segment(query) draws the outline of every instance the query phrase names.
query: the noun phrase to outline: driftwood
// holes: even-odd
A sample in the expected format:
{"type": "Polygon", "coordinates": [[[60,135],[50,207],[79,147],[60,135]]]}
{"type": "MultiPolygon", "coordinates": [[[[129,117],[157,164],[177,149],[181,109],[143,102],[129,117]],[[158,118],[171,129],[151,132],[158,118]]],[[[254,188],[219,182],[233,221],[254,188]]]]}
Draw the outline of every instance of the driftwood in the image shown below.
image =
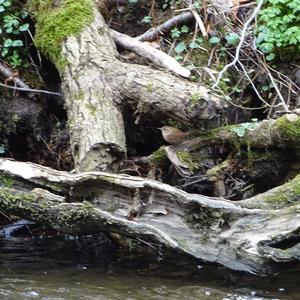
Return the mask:
{"type": "MultiPolygon", "coordinates": [[[[270,271],[275,264],[299,260],[299,236],[300,220],[297,216],[300,208],[298,201],[292,202],[289,206],[271,209],[243,208],[243,200],[237,204],[230,201],[187,193],[165,184],[156,181],[125,175],[118,175],[101,172],[92,172],[77,174],[62,172],[30,163],[18,162],[6,159],[0,159],[1,174],[15,180],[13,186],[0,188],[0,206],[2,211],[47,224],[60,231],[75,234],[95,233],[101,231],[115,232],[128,236],[141,238],[149,242],[157,242],[168,248],[204,261],[221,264],[231,269],[261,274],[270,271]]],[[[264,195],[259,195],[251,201],[258,206],[264,195]]],[[[267,194],[269,198],[274,191],[270,190],[267,194]]],[[[297,184],[299,177],[292,181],[297,184]]],[[[285,191],[285,185],[280,188],[285,191]]],[[[286,184],[291,186],[292,182],[286,184]]]]}

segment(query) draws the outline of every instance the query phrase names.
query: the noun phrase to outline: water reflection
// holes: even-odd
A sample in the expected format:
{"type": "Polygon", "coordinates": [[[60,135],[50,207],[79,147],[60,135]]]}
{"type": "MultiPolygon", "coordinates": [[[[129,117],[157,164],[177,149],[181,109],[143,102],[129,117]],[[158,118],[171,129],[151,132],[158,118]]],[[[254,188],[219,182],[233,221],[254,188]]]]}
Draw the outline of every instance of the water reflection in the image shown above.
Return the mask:
{"type": "Polygon", "coordinates": [[[300,272],[296,269],[284,272],[283,274],[271,277],[257,277],[235,272],[230,272],[215,266],[203,266],[188,260],[184,261],[176,259],[172,260],[159,260],[156,254],[143,255],[125,254],[109,243],[104,243],[101,239],[91,242],[91,240],[77,239],[52,238],[40,239],[30,237],[28,238],[13,238],[9,240],[2,240],[0,246],[0,299],[43,299],[47,300],[82,299],[96,300],[101,299],[195,299],[234,299],[238,300],[251,299],[300,299],[300,288],[297,284],[300,272]]]}

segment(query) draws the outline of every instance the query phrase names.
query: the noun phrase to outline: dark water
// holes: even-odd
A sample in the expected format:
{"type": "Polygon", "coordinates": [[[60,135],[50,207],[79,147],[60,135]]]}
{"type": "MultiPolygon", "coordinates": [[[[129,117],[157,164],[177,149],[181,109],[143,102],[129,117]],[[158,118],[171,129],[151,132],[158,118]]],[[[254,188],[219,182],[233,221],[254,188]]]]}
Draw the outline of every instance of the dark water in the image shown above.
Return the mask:
{"type": "Polygon", "coordinates": [[[78,299],[197,299],[234,299],[238,300],[251,299],[300,299],[300,268],[295,268],[270,277],[258,277],[236,272],[229,272],[222,268],[214,266],[203,266],[190,261],[158,259],[157,255],[151,254],[142,256],[132,253],[125,254],[111,245],[104,244],[100,240],[92,243],[83,240],[56,238],[13,238],[0,241],[0,299],[43,299],[47,300],[78,299]]]}

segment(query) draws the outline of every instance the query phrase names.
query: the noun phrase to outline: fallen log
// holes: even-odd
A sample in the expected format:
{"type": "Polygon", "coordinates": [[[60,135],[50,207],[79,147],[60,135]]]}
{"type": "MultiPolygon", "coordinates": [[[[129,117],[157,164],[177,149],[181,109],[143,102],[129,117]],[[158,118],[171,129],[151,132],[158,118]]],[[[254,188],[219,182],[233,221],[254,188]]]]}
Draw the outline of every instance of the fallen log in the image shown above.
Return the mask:
{"type": "MultiPolygon", "coordinates": [[[[187,193],[176,188],[153,180],[125,175],[119,175],[102,172],[91,172],[75,174],[59,171],[31,163],[19,162],[1,158],[0,163],[1,178],[7,177],[11,179],[10,187],[4,187],[3,180],[0,190],[0,207],[3,212],[47,224],[60,231],[75,234],[95,233],[100,231],[113,232],[158,243],[174,251],[208,262],[221,264],[231,269],[261,274],[271,271],[273,266],[280,263],[299,260],[298,248],[300,220],[297,216],[300,208],[298,201],[294,201],[289,207],[260,209],[243,207],[243,200],[237,204],[231,201],[187,193]]],[[[260,197],[256,197],[257,205],[260,197]]],[[[297,176],[293,181],[298,182],[297,176]]],[[[268,194],[272,194],[272,189],[268,194]]]]}

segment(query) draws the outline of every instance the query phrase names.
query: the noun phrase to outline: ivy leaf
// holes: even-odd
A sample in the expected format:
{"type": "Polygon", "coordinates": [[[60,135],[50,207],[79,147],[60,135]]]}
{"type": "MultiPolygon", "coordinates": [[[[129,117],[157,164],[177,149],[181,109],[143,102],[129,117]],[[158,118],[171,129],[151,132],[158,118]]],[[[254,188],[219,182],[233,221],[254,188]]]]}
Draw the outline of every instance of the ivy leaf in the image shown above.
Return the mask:
{"type": "Polygon", "coordinates": [[[267,55],[266,58],[267,61],[271,61],[275,58],[275,54],[273,53],[271,53],[267,55]]]}
{"type": "Polygon", "coordinates": [[[29,25],[30,24],[26,23],[22,25],[17,29],[22,32],[23,31],[27,31],[29,29],[29,25]]]}
{"type": "Polygon", "coordinates": [[[185,42],[181,41],[183,42],[180,42],[175,48],[175,52],[178,54],[180,54],[187,49],[186,48],[185,42]]]}
{"type": "Polygon", "coordinates": [[[142,19],[142,23],[147,23],[147,24],[151,23],[152,19],[150,16],[146,16],[142,19]]]}
{"type": "Polygon", "coordinates": [[[227,39],[228,44],[236,46],[234,45],[237,45],[239,42],[239,35],[237,33],[233,32],[228,34],[225,37],[226,41],[227,39]]]}
{"type": "Polygon", "coordinates": [[[238,136],[240,137],[244,137],[246,130],[243,126],[238,126],[240,127],[235,127],[230,129],[230,131],[234,133],[238,136]]]}
{"type": "Polygon", "coordinates": [[[192,42],[190,43],[189,44],[189,48],[194,49],[199,48],[199,46],[197,42],[192,42]]]}
{"type": "Polygon", "coordinates": [[[4,1],[2,4],[3,6],[8,7],[11,5],[11,1],[4,1]]]}
{"type": "Polygon", "coordinates": [[[173,39],[176,38],[180,37],[181,33],[178,29],[178,28],[175,27],[175,28],[171,30],[171,36],[173,39]]]}
{"type": "Polygon", "coordinates": [[[3,48],[11,47],[12,46],[12,42],[14,42],[10,39],[6,39],[4,42],[3,46],[5,47],[3,48]]]}
{"type": "Polygon", "coordinates": [[[12,46],[13,47],[20,47],[24,45],[22,40],[16,40],[12,41],[11,47],[12,46]]]}
{"type": "Polygon", "coordinates": [[[219,43],[220,41],[220,39],[218,37],[214,36],[209,39],[209,43],[214,45],[219,43]]]}
{"type": "Polygon", "coordinates": [[[185,25],[184,24],[181,28],[181,32],[184,33],[188,33],[189,32],[189,28],[185,25]]]}

